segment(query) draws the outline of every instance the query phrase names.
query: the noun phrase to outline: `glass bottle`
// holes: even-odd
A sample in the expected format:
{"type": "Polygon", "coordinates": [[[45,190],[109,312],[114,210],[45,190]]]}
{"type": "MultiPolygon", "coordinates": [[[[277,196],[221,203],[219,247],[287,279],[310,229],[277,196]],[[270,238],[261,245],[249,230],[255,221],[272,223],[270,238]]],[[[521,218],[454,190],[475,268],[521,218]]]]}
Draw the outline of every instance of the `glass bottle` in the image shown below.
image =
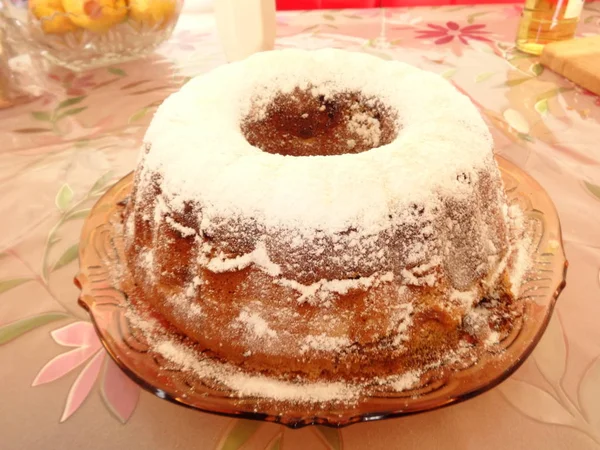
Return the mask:
{"type": "Polygon", "coordinates": [[[519,26],[516,43],[517,48],[525,53],[540,55],[545,45],[552,42],[573,39],[576,29],[583,8],[584,0],[526,0],[519,26]]]}

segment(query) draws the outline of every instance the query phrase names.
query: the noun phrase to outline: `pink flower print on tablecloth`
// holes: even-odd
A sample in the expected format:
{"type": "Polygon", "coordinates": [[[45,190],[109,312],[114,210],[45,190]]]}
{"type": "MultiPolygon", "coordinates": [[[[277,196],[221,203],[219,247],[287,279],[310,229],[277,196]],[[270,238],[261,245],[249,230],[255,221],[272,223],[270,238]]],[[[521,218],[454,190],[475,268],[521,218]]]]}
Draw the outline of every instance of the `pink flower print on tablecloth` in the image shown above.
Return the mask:
{"type": "Polygon", "coordinates": [[[486,42],[493,42],[489,39],[485,35],[490,33],[484,29],[487,25],[483,24],[479,24],[469,25],[462,27],[457,23],[452,21],[448,21],[445,26],[434,24],[427,24],[428,29],[416,30],[417,38],[422,39],[434,39],[433,43],[440,46],[450,44],[453,52],[458,56],[462,56],[462,45],[469,45],[469,40],[474,40],[486,42]]]}
{"type": "Polygon", "coordinates": [[[594,103],[596,106],[600,106],[600,96],[599,96],[592,92],[584,88],[579,88],[582,94],[586,96],[589,96],[594,98],[594,103]]]}
{"type": "Polygon", "coordinates": [[[85,363],[83,367],[73,384],[68,394],[65,407],[60,422],[64,422],[83,404],[84,400],[88,397],[100,374],[105,360],[105,368],[100,388],[101,395],[108,409],[123,423],[127,421],[135,409],[139,398],[139,387],[124,374],[110,358],[106,358],[106,353],[91,323],[79,321],[53,331],[51,335],[56,344],[74,348],[57,356],[50,360],[40,371],[31,385],[36,386],[54,381],[64,376],[85,363]]]}
{"type": "Polygon", "coordinates": [[[67,96],[79,96],[84,95],[97,84],[94,81],[94,74],[90,73],[82,75],[78,75],[72,72],[62,73],[57,72],[49,75],[49,78],[61,84],[65,88],[67,96]]]}

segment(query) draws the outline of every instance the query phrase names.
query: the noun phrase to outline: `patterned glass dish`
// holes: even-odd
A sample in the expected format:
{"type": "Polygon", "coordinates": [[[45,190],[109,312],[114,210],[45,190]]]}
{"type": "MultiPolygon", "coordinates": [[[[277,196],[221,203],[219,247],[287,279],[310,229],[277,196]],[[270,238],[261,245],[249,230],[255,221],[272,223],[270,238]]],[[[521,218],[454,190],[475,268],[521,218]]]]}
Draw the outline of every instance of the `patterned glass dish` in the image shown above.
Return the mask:
{"type": "Polygon", "coordinates": [[[184,0],[29,0],[28,17],[21,25],[21,31],[29,38],[32,47],[40,51],[42,55],[53,63],[77,71],[81,71],[134,59],[147,55],[170,36],[179,16],[184,0]]]}
{"type": "Polygon", "coordinates": [[[103,344],[116,363],[136,382],[155,395],[181,405],[212,413],[275,422],[294,428],[315,424],[340,427],[359,422],[377,420],[428,411],[469,399],[494,387],[512,374],[530,354],[540,339],[548,323],[558,296],[564,287],[567,264],[563,250],[559,220],[552,201],[538,183],[512,163],[497,157],[510,204],[519,204],[525,214],[531,244],[529,248],[534,263],[521,288],[520,297],[524,303],[524,315],[515,322],[511,333],[493,349],[485,353],[475,362],[455,370],[441,368],[423,377],[419,385],[407,391],[364,396],[355,403],[323,407],[316,404],[291,404],[270,400],[236,396],[235,392],[215,389],[184,372],[174,368],[150,349],[142,335],[138,335],[125,316],[128,307],[127,292],[121,291],[111,279],[109,266],[123,268],[123,239],[110,222],[118,218],[122,203],[130,193],[133,181],[132,173],[111,188],[96,204],[83,228],[80,246],[80,271],[75,280],[81,290],[80,303],[89,313],[103,344]]]}

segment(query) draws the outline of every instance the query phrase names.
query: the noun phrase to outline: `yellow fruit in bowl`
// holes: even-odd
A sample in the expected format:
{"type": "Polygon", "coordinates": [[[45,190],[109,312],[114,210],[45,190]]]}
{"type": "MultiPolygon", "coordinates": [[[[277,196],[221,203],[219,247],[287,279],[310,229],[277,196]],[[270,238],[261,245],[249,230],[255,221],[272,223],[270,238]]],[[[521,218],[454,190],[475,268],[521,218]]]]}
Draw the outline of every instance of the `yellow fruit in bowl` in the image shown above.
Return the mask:
{"type": "Polygon", "coordinates": [[[175,13],[177,4],[175,0],[129,0],[130,14],[130,18],[141,24],[152,27],[159,25],[161,28],[168,24],[175,13]]]}
{"type": "Polygon", "coordinates": [[[62,0],[63,9],[69,14],[70,21],[83,28],[98,32],[102,32],[107,30],[112,26],[123,21],[127,14],[127,8],[125,0],[62,0]]]}
{"type": "Polygon", "coordinates": [[[28,4],[31,12],[36,18],[40,20],[40,24],[43,31],[48,34],[63,34],[77,29],[77,27],[70,19],[63,9],[62,0],[29,0],[28,4]]]}

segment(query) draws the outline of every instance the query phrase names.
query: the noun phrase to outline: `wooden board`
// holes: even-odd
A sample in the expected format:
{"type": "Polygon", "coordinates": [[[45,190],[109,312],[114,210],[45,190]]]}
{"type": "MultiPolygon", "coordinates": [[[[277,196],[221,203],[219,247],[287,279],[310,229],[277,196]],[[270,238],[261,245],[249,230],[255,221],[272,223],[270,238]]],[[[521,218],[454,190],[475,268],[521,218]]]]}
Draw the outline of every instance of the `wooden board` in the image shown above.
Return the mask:
{"type": "Polygon", "coordinates": [[[600,35],[596,36],[553,43],[545,45],[540,62],[545,66],[597,95],[600,95],[600,35]]]}

